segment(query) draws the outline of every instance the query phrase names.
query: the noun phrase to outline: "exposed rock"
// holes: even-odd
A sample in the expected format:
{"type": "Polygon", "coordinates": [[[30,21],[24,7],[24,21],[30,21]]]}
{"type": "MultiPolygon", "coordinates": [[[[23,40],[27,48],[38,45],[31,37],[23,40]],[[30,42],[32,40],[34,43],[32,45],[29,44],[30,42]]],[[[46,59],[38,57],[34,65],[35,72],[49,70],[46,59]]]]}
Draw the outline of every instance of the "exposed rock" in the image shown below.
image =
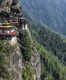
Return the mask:
{"type": "Polygon", "coordinates": [[[11,13],[13,17],[14,15],[17,16],[19,15],[20,17],[22,14],[22,8],[18,1],[19,0],[0,0],[0,12],[3,11],[9,13],[11,13]]]}
{"type": "Polygon", "coordinates": [[[21,16],[22,14],[22,8],[20,4],[19,5],[18,0],[13,0],[11,6],[11,13],[15,16],[21,16]]]}
{"type": "Polygon", "coordinates": [[[21,80],[22,79],[21,75],[22,77],[22,57],[20,49],[17,45],[16,47],[11,50],[10,49],[9,58],[10,56],[9,61],[10,59],[9,63],[10,61],[9,67],[9,71],[11,75],[11,79],[9,80],[21,80]]]}
{"type": "Polygon", "coordinates": [[[1,11],[10,12],[10,7],[12,3],[12,0],[0,0],[0,13],[1,11]]]}
{"type": "Polygon", "coordinates": [[[40,80],[41,72],[41,65],[40,56],[39,56],[35,47],[33,47],[33,52],[31,62],[31,66],[34,70],[35,68],[35,75],[34,73],[35,80],[40,80]]]}

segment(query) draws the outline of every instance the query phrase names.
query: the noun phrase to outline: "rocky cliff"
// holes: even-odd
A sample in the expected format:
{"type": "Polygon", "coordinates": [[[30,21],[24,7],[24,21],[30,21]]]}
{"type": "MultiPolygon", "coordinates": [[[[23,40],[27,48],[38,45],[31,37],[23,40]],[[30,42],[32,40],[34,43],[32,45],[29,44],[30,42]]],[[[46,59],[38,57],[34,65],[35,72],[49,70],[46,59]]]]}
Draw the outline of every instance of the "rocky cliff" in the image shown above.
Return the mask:
{"type": "Polygon", "coordinates": [[[9,66],[8,70],[11,76],[9,80],[22,80],[22,57],[20,49],[18,45],[16,45],[13,49],[9,51],[9,66]]]}
{"type": "Polygon", "coordinates": [[[18,15],[20,16],[22,13],[22,9],[19,3],[18,4],[18,0],[7,0],[3,1],[5,0],[0,0],[0,12],[5,11],[3,12],[11,13],[13,17],[15,14],[18,15]],[[17,13],[18,14],[16,14],[16,13],[17,13]]]}
{"type": "MultiPolygon", "coordinates": [[[[9,62],[8,65],[8,71],[10,76],[8,80],[22,80],[22,74],[24,74],[24,75],[26,74],[22,73],[23,69],[23,64],[25,69],[26,60],[25,62],[23,54],[22,52],[23,46],[21,43],[19,43],[23,41],[21,40],[19,36],[18,39],[16,45],[12,46],[9,48],[7,54],[8,52],[8,57],[7,57],[9,62]],[[21,45],[22,49],[21,49],[19,45],[21,45]],[[18,41],[18,40],[21,41],[19,42],[18,41]]],[[[18,0],[0,0],[0,12],[2,12],[0,13],[5,12],[10,16],[8,17],[12,16],[15,17],[22,16],[22,10],[21,6],[18,2],[18,0]]],[[[34,80],[39,80],[40,78],[41,73],[41,69],[40,56],[39,57],[36,49],[36,48],[33,47],[32,51],[31,60],[29,62],[30,67],[36,71],[32,74],[34,76],[34,80]]],[[[7,45],[4,46],[9,45],[7,41],[7,43],[5,42],[6,40],[4,40],[4,44],[5,44],[7,45]]],[[[27,31],[27,32],[29,35],[31,34],[27,31]]],[[[0,80],[2,80],[2,77],[1,76],[0,80]]],[[[3,79],[3,80],[7,80],[8,79],[3,79]]],[[[22,37],[23,39],[26,37],[22,37]]],[[[30,79],[26,79],[24,80],[28,80],[30,79]]],[[[26,42],[22,44],[24,44],[27,42],[25,41],[26,42]]],[[[4,39],[2,38],[1,38],[2,40],[4,39]]],[[[21,36],[23,35],[18,35],[21,36]]],[[[29,43],[28,46],[30,45],[29,43]]],[[[4,14],[6,13],[2,13],[4,14]]],[[[6,39],[6,37],[4,38],[6,39]]],[[[31,36],[30,37],[31,39],[31,36]]],[[[26,57],[27,59],[27,56],[26,57]]]]}
{"type": "Polygon", "coordinates": [[[34,69],[35,69],[34,78],[34,80],[40,80],[41,72],[41,63],[40,56],[39,56],[36,48],[34,46],[33,48],[33,52],[32,57],[30,63],[31,63],[31,67],[34,69]]]}
{"type": "Polygon", "coordinates": [[[12,0],[0,0],[0,13],[1,11],[5,11],[9,12],[10,11],[10,7],[12,3],[12,0]]]}

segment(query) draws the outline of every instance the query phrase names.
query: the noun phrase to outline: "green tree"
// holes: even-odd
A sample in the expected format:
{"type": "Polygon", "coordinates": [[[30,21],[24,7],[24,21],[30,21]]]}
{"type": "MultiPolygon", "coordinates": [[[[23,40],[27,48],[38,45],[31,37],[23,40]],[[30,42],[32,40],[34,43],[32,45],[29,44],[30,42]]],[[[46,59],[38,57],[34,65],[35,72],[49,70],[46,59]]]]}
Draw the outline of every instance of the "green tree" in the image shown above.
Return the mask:
{"type": "Polygon", "coordinates": [[[43,79],[47,78],[47,80],[66,80],[66,75],[65,77],[66,73],[66,66],[63,66],[61,62],[58,58],[59,57],[55,56],[52,52],[46,50],[46,48],[45,48],[41,45],[37,43],[36,42],[36,46],[37,50],[39,53],[41,57],[41,66],[42,72],[41,70],[42,75],[41,76],[42,80],[45,80],[43,79]]]}
{"type": "Polygon", "coordinates": [[[26,61],[30,61],[32,53],[32,42],[31,38],[29,34],[29,32],[28,32],[25,30],[20,33],[21,46],[22,44],[21,48],[24,58],[26,61]]]}

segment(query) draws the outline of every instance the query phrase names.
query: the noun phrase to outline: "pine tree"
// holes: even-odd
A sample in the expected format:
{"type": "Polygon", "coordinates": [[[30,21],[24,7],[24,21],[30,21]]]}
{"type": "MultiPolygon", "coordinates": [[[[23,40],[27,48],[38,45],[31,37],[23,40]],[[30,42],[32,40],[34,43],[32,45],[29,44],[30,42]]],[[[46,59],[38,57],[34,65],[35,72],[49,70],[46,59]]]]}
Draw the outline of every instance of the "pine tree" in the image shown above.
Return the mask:
{"type": "Polygon", "coordinates": [[[26,61],[30,61],[32,53],[32,42],[31,38],[29,34],[25,29],[24,31],[22,31],[20,35],[21,43],[22,47],[21,48],[24,58],[26,61]]]}

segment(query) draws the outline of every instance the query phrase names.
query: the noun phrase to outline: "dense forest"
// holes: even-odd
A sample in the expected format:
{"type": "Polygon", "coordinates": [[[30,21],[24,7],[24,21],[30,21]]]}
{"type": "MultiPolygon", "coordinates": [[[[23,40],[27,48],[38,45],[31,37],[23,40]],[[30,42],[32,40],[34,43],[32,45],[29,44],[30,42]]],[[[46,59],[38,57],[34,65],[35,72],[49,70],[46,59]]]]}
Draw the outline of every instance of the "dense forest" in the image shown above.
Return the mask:
{"type": "Polygon", "coordinates": [[[42,27],[42,28],[39,26],[34,25],[36,24],[32,24],[30,28],[30,32],[31,30],[32,37],[34,41],[34,43],[36,47],[39,54],[40,54],[42,67],[41,66],[42,71],[41,74],[42,72],[41,76],[41,80],[46,80],[44,79],[51,80],[66,80],[66,75],[65,77],[66,73],[66,59],[65,61],[66,57],[66,53],[65,55],[66,51],[66,40],[63,35],[61,35],[57,33],[53,32],[47,28],[42,27]]]}
{"type": "Polygon", "coordinates": [[[44,79],[51,80],[66,80],[66,75],[65,77],[66,73],[66,66],[63,66],[61,62],[58,58],[57,56],[53,55],[53,53],[46,50],[42,45],[38,44],[37,45],[36,47],[39,53],[40,53],[41,59],[41,65],[42,63],[41,67],[42,71],[41,78],[41,80],[46,80],[44,79]]]}
{"type": "Polygon", "coordinates": [[[31,28],[32,28],[31,35],[32,33],[33,38],[39,42],[41,44],[49,51],[51,51],[54,55],[58,57],[65,66],[66,63],[66,53],[65,55],[66,51],[66,40],[63,35],[61,35],[58,33],[53,32],[47,28],[42,27],[41,29],[40,27],[33,24],[31,28]]]}

